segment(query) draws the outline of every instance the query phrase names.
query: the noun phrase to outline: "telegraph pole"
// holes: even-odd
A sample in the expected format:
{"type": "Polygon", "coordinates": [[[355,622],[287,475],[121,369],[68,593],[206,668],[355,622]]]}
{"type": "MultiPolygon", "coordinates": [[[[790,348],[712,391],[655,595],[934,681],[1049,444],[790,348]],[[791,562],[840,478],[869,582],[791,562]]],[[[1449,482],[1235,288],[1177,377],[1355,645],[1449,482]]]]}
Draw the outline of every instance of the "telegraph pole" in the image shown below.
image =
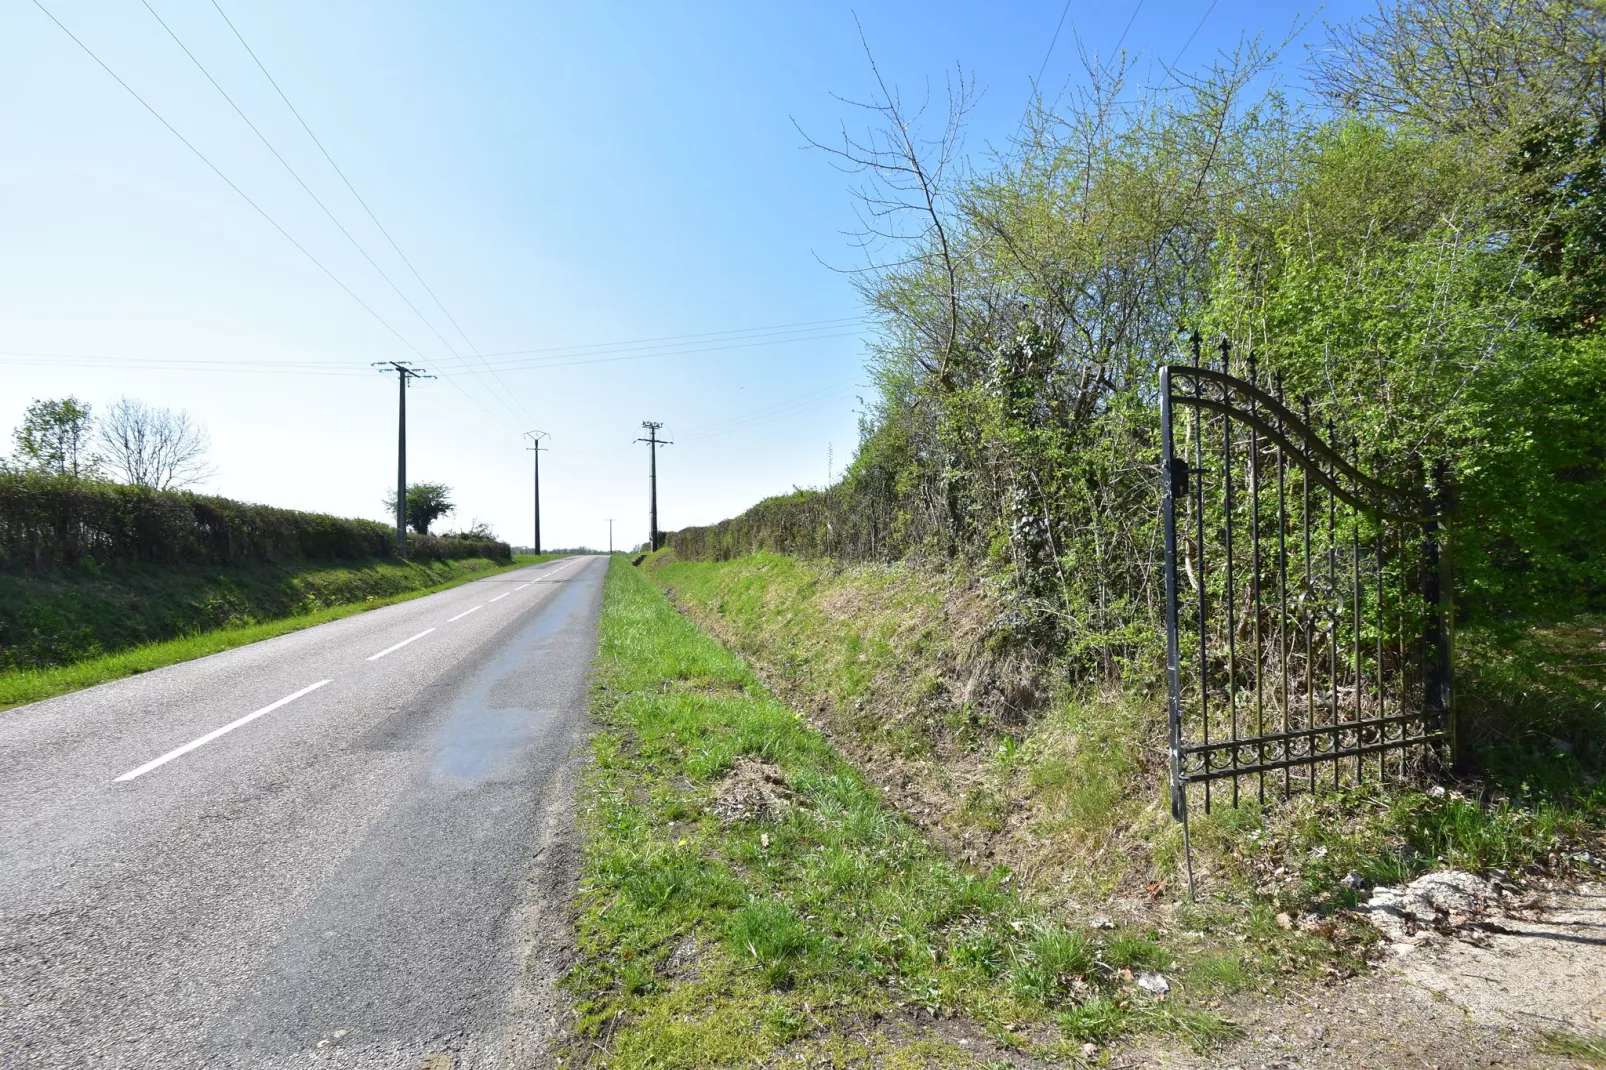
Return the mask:
{"type": "Polygon", "coordinates": [[[398,425],[398,465],[396,507],[396,540],[398,557],[406,559],[406,399],[409,382],[414,379],[433,379],[437,377],[425,373],[424,369],[414,369],[408,361],[372,362],[384,374],[397,373],[399,392],[398,425]]]}
{"type": "Polygon", "coordinates": [[[546,449],[541,444],[541,439],[551,437],[545,432],[537,430],[524,433],[526,438],[530,438],[533,446],[525,448],[534,456],[534,482],[533,486],[534,514],[533,533],[534,531],[533,553],[539,554],[541,550],[539,471],[539,453],[546,449]]]}
{"type": "Polygon", "coordinates": [[[613,525],[616,518],[606,518],[609,526],[609,539],[608,543],[609,549],[609,554],[612,555],[614,551],[613,546],[613,525]]]}
{"type": "Polygon", "coordinates": [[[635,442],[649,444],[650,514],[650,528],[649,549],[655,551],[660,547],[659,538],[656,486],[656,447],[673,443],[656,438],[657,433],[663,426],[662,422],[644,421],[641,426],[649,431],[647,438],[638,438],[635,442]]]}

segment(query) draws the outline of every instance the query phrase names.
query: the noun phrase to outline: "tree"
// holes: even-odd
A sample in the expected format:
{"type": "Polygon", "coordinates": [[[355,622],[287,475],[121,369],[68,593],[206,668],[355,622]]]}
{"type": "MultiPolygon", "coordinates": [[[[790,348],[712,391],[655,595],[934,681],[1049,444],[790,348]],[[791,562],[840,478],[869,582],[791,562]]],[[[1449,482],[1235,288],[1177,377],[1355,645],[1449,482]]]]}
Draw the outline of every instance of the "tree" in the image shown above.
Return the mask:
{"type": "Polygon", "coordinates": [[[1332,103],[1453,144],[1463,158],[1487,171],[1490,195],[1503,194],[1507,245],[1527,250],[1542,274],[1561,283],[1549,295],[1552,306],[1542,319],[1557,334],[1584,334],[1606,325],[1606,7],[1597,0],[1401,0],[1370,17],[1329,29],[1327,47],[1313,54],[1317,89],[1332,103]]]}
{"type": "MultiPolygon", "coordinates": [[[[442,483],[419,483],[409,485],[407,492],[406,512],[408,525],[416,533],[421,535],[428,534],[430,525],[439,518],[454,512],[455,506],[450,499],[451,489],[442,483]]],[[[397,506],[394,492],[386,495],[384,504],[389,512],[393,515],[397,506]]]]}
{"type": "Polygon", "coordinates": [[[74,396],[56,400],[35,400],[27,408],[22,425],[16,429],[13,436],[18,458],[25,468],[51,475],[90,478],[98,474],[100,459],[89,446],[94,423],[91,407],[74,396]]]}
{"type": "Polygon", "coordinates": [[[114,403],[100,424],[100,438],[106,452],[105,464],[120,481],[154,490],[171,490],[194,484],[210,476],[213,470],[205,462],[204,455],[210,444],[205,429],[192,421],[186,412],[148,406],[141,401],[124,397],[114,403]]]}

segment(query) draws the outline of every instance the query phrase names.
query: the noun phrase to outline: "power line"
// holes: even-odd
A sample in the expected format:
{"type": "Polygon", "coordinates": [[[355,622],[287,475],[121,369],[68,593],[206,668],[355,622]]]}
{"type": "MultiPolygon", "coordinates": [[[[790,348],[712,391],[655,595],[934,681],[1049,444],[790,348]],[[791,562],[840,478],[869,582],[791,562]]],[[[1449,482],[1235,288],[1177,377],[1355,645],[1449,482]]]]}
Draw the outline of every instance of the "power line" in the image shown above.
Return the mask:
{"type": "MultiPolygon", "coordinates": [[[[307,249],[165,118],[79,38],[74,34],[39,0],[33,0],[34,4],[87,55],[123,88],[187,148],[277,231],[365,311],[399,340],[403,345],[422,359],[424,355],[411,342],[369,305],[307,249]]],[[[494,419],[499,419],[451,379],[447,378],[455,387],[494,419]]]]}
{"type": "Polygon", "coordinates": [[[1137,0],[1132,13],[1114,49],[1114,53],[1119,53],[1124,42],[1135,20],[1143,5],[1143,0],[1137,0]]]}
{"type": "MultiPolygon", "coordinates": [[[[471,352],[485,364],[483,356],[432,288],[428,284],[343,171],[234,24],[216,0],[212,0],[212,5],[305,132],[388,243],[464,342],[471,352]]],[[[486,364],[487,369],[506,395],[513,398],[528,421],[530,414],[520,399],[510,391],[497,373],[486,364]]]]}
{"type": "Polygon", "coordinates": [[[1210,4],[1196,26],[1183,45],[1170,65],[1174,68],[1179,63],[1181,58],[1197,35],[1207,19],[1217,5],[1218,0],[1211,0],[1210,4]]]}
{"type": "Polygon", "coordinates": [[[841,333],[769,340],[708,347],[692,350],[664,350],[656,349],[632,353],[628,352],[618,355],[569,360],[559,357],[521,361],[500,362],[497,366],[507,369],[533,369],[537,370],[658,357],[691,356],[802,341],[821,341],[845,338],[861,337],[859,331],[850,331],[841,333]]]}
{"type": "Polygon", "coordinates": [[[349,296],[407,347],[422,358],[423,354],[289,233],[170,123],[45,7],[40,0],[33,0],[34,4],[94,61],[197,157],[273,227],[349,296]]]}
{"type": "Polygon", "coordinates": [[[804,410],[833,400],[854,388],[854,382],[843,382],[820,388],[781,402],[687,429],[681,437],[686,440],[691,440],[714,437],[739,429],[745,425],[804,410]]]}
{"type": "Polygon", "coordinates": [[[1066,0],[1049,45],[1034,83],[1040,83],[1053,52],[1069,10],[1072,0],[1066,0]]]}
{"type": "MultiPolygon", "coordinates": [[[[245,366],[243,361],[172,357],[114,357],[100,353],[56,353],[0,352],[0,363],[11,365],[38,365],[42,363],[74,363],[85,368],[170,368],[205,371],[261,371],[270,368],[286,371],[306,370],[310,373],[339,374],[354,366],[350,361],[328,360],[257,361],[254,366],[245,366]]],[[[604,365],[622,360],[648,360],[655,357],[701,357],[707,353],[719,353],[734,349],[748,349],[791,342],[825,341],[859,336],[858,330],[844,333],[776,339],[727,345],[712,345],[706,349],[661,350],[568,360],[561,357],[540,358],[530,361],[503,361],[500,366],[505,371],[544,371],[588,365],[604,365]]]]}
{"type": "MultiPolygon", "coordinates": [[[[462,359],[453,346],[435,327],[300,175],[182,40],[147,0],[140,0],[145,8],[280,164],[324,214],[415,315],[456,358],[462,359]]],[[[502,404],[516,420],[520,417],[504,399],[502,404]]]]}
{"type": "Polygon", "coordinates": [[[669,349],[677,347],[697,345],[712,341],[741,340],[788,335],[803,337],[813,334],[874,322],[872,317],[858,316],[832,320],[813,321],[809,323],[720,331],[642,339],[501,351],[482,354],[487,357],[501,357],[545,354],[578,355],[585,351],[617,350],[624,351],[643,347],[669,349]]]}

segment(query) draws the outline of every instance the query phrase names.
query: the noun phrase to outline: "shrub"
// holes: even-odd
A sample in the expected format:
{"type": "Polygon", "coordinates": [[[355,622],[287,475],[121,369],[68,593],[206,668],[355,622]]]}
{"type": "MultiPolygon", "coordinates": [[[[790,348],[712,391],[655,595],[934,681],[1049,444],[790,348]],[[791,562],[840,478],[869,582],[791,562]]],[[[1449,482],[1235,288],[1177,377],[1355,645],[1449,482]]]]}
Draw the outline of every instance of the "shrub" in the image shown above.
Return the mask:
{"type": "MultiPolygon", "coordinates": [[[[0,564],[34,570],[75,567],[81,564],[235,564],[261,561],[354,559],[391,556],[394,552],[393,529],[378,522],[243,503],[220,497],[150,489],[34,473],[0,472],[0,564]]],[[[505,543],[458,540],[446,541],[426,536],[409,539],[409,553],[425,560],[484,556],[508,561],[511,552],[505,543]]]]}

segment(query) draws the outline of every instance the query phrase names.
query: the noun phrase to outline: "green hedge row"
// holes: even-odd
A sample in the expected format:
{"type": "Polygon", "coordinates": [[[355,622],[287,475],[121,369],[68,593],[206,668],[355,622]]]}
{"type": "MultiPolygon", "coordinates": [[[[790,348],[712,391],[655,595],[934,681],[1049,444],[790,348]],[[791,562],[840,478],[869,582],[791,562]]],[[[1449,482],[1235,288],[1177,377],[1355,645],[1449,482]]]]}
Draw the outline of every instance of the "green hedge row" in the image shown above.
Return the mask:
{"type": "Polygon", "coordinates": [[[708,526],[686,528],[665,534],[665,543],[685,560],[723,561],[759,552],[770,552],[806,558],[832,557],[848,560],[894,560],[909,553],[917,543],[907,530],[896,528],[892,504],[874,499],[856,482],[846,481],[825,490],[799,490],[765,499],[739,515],[708,526]]]}
{"type": "MultiPolygon", "coordinates": [[[[100,564],[233,564],[262,561],[341,560],[388,557],[394,554],[393,529],[379,522],[269,507],[185,492],[160,492],[138,487],[24,473],[0,473],[0,564],[34,570],[71,567],[88,560],[100,564]]],[[[511,552],[506,543],[425,536],[409,538],[409,555],[425,559],[487,557],[508,561],[511,552]]]]}

